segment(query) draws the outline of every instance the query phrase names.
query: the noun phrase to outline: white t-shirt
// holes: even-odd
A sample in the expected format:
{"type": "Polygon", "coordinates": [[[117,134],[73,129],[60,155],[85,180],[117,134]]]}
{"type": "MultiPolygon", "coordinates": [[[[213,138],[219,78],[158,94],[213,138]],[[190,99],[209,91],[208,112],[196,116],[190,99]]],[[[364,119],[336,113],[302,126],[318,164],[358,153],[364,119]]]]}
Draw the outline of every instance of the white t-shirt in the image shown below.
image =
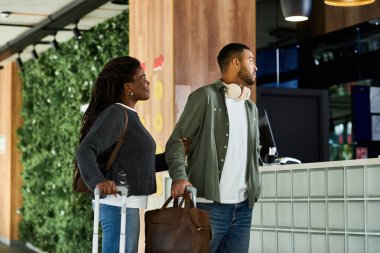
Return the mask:
{"type": "Polygon", "coordinates": [[[229,204],[243,202],[247,197],[247,184],[246,180],[247,176],[247,150],[248,126],[247,114],[244,100],[235,99],[226,97],[226,102],[229,120],[229,140],[227,150],[220,182],[220,197],[221,203],[225,203],[229,204]]]}
{"type": "MultiPolygon", "coordinates": [[[[142,196],[129,196],[127,199],[127,207],[130,208],[142,208],[146,209],[148,196],[144,196],[146,195],[142,196]]],[[[109,205],[121,207],[122,203],[122,198],[118,193],[117,196],[111,195],[107,195],[105,198],[101,199],[100,198],[100,203],[109,205]]]]}

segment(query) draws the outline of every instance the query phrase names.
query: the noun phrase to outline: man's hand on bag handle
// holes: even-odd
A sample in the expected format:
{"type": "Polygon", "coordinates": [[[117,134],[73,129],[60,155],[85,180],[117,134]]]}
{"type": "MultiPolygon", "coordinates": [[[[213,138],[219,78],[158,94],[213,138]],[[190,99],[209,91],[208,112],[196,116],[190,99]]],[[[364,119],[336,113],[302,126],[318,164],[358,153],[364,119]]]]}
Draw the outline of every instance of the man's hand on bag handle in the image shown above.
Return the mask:
{"type": "Polygon", "coordinates": [[[172,181],[171,191],[171,195],[173,198],[177,198],[183,195],[185,190],[185,187],[189,185],[190,186],[192,186],[192,184],[188,181],[184,179],[177,179],[172,181]]]}
{"type": "Polygon", "coordinates": [[[117,192],[117,190],[116,183],[114,181],[110,180],[106,180],[102,182],[97,184],[96,187],[99,189],[100,193],[101,194],[106,195],[110,195],[112,194],[116,196],[117,192]]]}

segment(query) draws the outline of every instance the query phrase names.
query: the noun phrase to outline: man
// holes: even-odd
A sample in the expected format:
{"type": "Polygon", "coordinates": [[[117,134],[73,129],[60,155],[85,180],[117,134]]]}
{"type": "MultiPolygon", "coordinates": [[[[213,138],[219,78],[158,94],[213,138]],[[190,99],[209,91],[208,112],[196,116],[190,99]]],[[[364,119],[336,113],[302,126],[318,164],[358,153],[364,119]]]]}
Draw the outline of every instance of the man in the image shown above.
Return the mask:
{"type": "Polygon", "coordinates": [[[217,58],[221,73],[221,79],[212,84],[200,88],[191,93],[183,112],[173,132],[166,145],[166,160],[168,164],[170,175],[173,179],[171,193],[174,198],[182,195],[186,185],[193,185],[198,189],[197,207],[209,211],[212,233],[212,239],[209,252],[226,252],[241,253],[248,252],[252,214],[252,209],[260,193],[260,186],[258,168],[259,146],[258,111],[254,103],[249,100],[250,91],[246,86],[251,86],[255,83],[257,68],[254,62],[254,57],[248,46],[238,43],[231,43],[222,48],[217,58]],[[186,157],[185,146],[190,145],[187,159],[186,157]]]}

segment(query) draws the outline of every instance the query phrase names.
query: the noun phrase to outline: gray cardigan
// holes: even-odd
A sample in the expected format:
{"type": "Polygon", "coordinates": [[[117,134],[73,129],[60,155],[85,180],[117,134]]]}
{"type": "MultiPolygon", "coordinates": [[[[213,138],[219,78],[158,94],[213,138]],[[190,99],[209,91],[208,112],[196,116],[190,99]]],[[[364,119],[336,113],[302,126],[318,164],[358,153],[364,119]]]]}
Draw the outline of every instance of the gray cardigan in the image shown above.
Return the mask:
{"type": "Polygon", "coordinates": [[[137,113],[131,110],[127,109],[128,117],[128,127],[124,141],[110,171],[104,176],[100,170],[105,164],[114,147],[116,141],[120,134],[125,120],[121,105],[113,104],[104,110],[98,117],[77,150],[76,156],[81,175],[85,183],[90,189],[94,189],[98,183],[103,182],[106,178],[114,181],[120,186],[120,174],[126,174],[127,183],[129,190],[129,195],[148,195],[156,192],[155,169],[155,152],[156,146],[153,138],[140,121],[137,113]]]}

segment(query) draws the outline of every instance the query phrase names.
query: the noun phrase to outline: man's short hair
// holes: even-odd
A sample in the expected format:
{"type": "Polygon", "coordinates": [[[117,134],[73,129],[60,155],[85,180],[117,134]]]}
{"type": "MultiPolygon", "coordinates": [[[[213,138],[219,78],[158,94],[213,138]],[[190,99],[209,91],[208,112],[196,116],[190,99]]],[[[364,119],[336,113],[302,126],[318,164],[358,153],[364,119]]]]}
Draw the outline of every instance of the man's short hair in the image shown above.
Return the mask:
{"type": "Polygon", "coordinates": [[[245,49],[249,50],[251,49],[247,46],[243,44],[239,43],[230,43],[223,47],[220,51],[217,57],[217,60],[221,71],[225,70],[231,60],[236,57],[240,59],[241,55],[241,54],[245,49]]]}

